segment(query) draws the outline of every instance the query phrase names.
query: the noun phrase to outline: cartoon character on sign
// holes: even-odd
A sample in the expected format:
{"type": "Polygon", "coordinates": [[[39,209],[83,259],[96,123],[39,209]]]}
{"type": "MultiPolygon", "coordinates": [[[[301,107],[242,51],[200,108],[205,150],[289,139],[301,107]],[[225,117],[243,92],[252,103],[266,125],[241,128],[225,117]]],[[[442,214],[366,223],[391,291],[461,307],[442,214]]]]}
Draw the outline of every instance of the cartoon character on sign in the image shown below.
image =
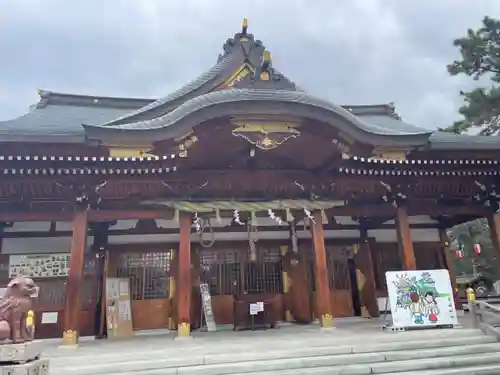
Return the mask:
{"type": "Polygon", "coordinates": [[[425,313],[426,317],[428,318],[430,323],[437,323],[440,311],[433,292],[430,291],[425,293],[424,299],[425,313]]]}
{"type": "Polygon", "coordinates": [[[423,324],[424,322],[423,318],[424,316],[424,311],[420,297],[416,290],[412,288],[410,295],[411,305],[410,303],[409,310],[413,317],[415,325],[416,324],[423,324]]]}

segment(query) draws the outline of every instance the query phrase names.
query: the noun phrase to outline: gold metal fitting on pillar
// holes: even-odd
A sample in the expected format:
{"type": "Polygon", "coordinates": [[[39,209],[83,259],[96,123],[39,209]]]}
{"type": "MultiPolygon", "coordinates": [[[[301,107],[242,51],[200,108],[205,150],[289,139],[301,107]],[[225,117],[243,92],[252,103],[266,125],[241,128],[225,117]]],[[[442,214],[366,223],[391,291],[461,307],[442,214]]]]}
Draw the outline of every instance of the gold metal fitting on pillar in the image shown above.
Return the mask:
{"type": "Polygon", "coordinates": [[[472,287],[468,287],[466,291],[467,295],[467,300],[472,302],[476,300],[476,297],[474,289],[472,287]]]}
{"type": "Polygon", "coordinates": [[[26,328],[28,332],[32,339],[34,339],[35,329],[35,315],[33,310],[29,310],[27,313],[26,320],[26,328]]]}
{"type": "Polygon", "coordinates": [[[183,322],[183,323],[178,324],[178,336],[181,337],[189,337],[190,335],[190,324],[188,323],[183,322]]]}
{"type": "Polygon", "coordinates": [[[66,346],[73,346],[78,344],[78,335],[76,331],[72,330],[67,330],[63,332],[62,344],[66,346]]]}
{"type": "Polygon", "coordinates": [[[321,317],[321,326],[324,328],[332,328],[333,326],[333,316],[330,314],[322,314],[321,317]]]}

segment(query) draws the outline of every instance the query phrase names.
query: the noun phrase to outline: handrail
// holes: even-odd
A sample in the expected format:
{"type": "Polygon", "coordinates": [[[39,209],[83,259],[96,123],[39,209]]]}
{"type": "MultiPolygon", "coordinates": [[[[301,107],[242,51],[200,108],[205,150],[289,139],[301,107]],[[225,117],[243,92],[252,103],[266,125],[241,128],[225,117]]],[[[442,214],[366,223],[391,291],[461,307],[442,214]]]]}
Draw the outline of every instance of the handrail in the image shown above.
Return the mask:
{"type": "Polygon", "coordinates": [[[467,291],[467,295],[469,311],[472,316],[473,322],[473,326],[480,329],[487,334],[495,336],[499,342],[500,340],[500,329],[495,326],[500,324],[500,307],[494,306],[485,301],[475,299],[475,295],[473,290],[470,287],[467,291]]]}

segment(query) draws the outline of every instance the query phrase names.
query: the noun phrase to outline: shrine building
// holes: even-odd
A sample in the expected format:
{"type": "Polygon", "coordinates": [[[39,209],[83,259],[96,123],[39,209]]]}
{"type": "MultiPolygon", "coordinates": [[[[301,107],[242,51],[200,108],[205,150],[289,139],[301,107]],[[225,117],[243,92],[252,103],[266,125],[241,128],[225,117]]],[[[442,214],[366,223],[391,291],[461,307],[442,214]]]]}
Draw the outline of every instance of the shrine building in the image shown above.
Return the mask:
{"type": "Polygon", "coordinates": [[[216,325],[245,325],[245,304],[264,301],[269,321],[308,323],[317,319],[325,328],[334,325],[336,317],[377,317],[384,308],[387,294],[385,271],[448,268],[455,283],[445,230],[456,224],[480,217],[489,218],[495,247],[499,251],[500,213],[495,187],[499,182],[500,138],[449,134],[407,123],[396,112],[393,104],[336,104],[309,93],[275,68],[264,44],[248,32],[245,20],[241,29],[224,43],[221,51],[214,51],[215,65],[185,86],[159,99],[121,98],[39,91],[40,100],[23,116],[0,123],[0,272],[2,283],[17,275],[30,275],[42,289],[36,303],[37,337],[62,337],[67,344],[75,344],[81,335],[102,335],[106,326],[105,279],[112,277],[129,278],[132,322],[134,331],[170,328],[184,336],[203,325],[199,284],[209,284],[213,313],[216,325]]]}

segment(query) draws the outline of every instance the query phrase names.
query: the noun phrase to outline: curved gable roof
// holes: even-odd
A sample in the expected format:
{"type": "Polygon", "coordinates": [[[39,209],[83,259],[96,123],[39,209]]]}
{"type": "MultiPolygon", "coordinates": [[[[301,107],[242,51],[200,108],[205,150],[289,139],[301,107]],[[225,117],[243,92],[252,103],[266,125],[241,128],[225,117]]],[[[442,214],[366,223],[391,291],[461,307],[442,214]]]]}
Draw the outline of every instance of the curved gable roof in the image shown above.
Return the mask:
{"type": "MultiPolygon", "coordinates": [[[[243,30],[227,40],[223,46],[223,54],[219,55],[217,64],[194,80],[183,86],[174,92],[151,103],[135,111],[102,124],[101,125],[108,126],[117,125],[125,123],[150,120],[168,113],[189,100],[212,91],[216,89],[233,75],[238,68],[245,64],[249,65],[256,74],[260,74],[259,70],[261,66],[265,49],[261,41],[255,39],[253,35],[246,32],[246,25],[243,30]]],[[[295,90],[295,85],[280,73],[273,70],[274,74],[279,75],[282,83],[286,83],[287,87],[293,87],[295,90]]],[[[250,77],[246,77],[242,82],[239,82],[239,86],[246,86],[250,77]]]]}
{"type": "Polygon", "coordinates": [[[397,140],[409,145],[420,145],[425,142],[431,131],[400,123],[400,127],[388,127],[381,123],[377,124],[366,122],[342,107],[325,100],[320,99],[302,91],[274,90],[255,88],[236,89],[235,88],[208,93],[194,98],[186,102],[172,111],[154,119],[109,126],[105,125],[84,125],[90,136],[98,136],[99,132],[108,133],[122,133],[128,131],[134,131],[134,138],[141,131],[143,137],[148,138],[146,133],[150,133],[152,138],[156,138],[155,131],[162,130],[162,135],[166,138],[176,137],[184,133],[188,127],[218,117],[251,114],[293,115],[301,117],[315,119],[338,127],[343,131],[355,138],[368,143],[376,137],[381,145],[397,140]]]}

